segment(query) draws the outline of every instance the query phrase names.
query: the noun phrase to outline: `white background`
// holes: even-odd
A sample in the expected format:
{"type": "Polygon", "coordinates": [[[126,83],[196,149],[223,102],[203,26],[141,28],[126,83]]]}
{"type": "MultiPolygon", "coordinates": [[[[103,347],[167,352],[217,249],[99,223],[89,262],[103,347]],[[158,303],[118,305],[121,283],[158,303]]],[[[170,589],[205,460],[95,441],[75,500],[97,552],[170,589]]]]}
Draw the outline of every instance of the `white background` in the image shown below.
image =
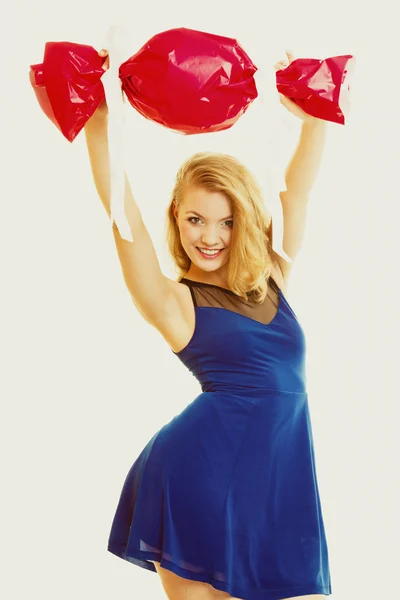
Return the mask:
{"type": "MultiPolygon", "coordinates": [[[[329,548],[334,600],[393,598],[398,594],[399,489],[398,484],[398,363],[399,356],[398,279],[399,179],[398,58],[394,4],[382,2],[369,8],[363,2],[301,2],[225,1],[146,3],[40,0],[9,5],[2,21],[2,101],[1,332],[1,455],[2,459],[1,506],[2,586],[6,600],[31,598],[52,599],[166,598],[157,575],[117,558],[106,551],[109,530],[126,473],[144,445],[161,426],[179,412],[200,392],[199,385],[174,355],[160,335],[140,318],[125,288],[109,222],[93,185],[83,133],[70,145],[41,111],[28,79],[29,65],[42,62],[45,42],[66,40],[100,47],[109,24],[125,25],[132,33],[132,54],[155,33],[174,27],[185,26],[237,38],[260,69],[270,69],[289,47],[298,56],[322,57],[351,53],[357,57],[351,118],[346,126],[329,124],[327,146],[317,182],[311,195],[306,237],[292,274],[287,296],[307,335],[307,377],[320,490],[329,548]]],[[[164,274],[177,278],[164,241],[165,215],[177,167],[192,153],[206,148],[236,154],[262,179],[272,150],[258,124],[263,120],[257,100],[234,128],[221,134],[183,137],[147,121],[128,106],[126,143],[128,172],[134,193],[157,250],[164,274]]],[[[281,162],[284,169],[298,140],[300,122],[281,107],[281,162]]]]}

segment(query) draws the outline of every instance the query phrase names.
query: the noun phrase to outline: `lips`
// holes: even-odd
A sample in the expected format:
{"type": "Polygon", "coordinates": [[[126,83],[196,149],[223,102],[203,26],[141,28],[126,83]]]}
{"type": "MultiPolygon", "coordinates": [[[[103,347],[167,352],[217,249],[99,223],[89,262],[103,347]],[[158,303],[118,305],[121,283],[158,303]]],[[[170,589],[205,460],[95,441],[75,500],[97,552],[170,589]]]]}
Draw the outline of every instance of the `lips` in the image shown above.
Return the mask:
{"type": "Polygon", "coordinates": [[[203,251],[199,248],[201,247],[196,247],[196,248],[201,256],[202,256],[202,258],[210,259],[218,257],[222,252],[225,249],[223,248],[218,249],[218,252],[214,252],[211,254],[201,252],[203,251]]]}

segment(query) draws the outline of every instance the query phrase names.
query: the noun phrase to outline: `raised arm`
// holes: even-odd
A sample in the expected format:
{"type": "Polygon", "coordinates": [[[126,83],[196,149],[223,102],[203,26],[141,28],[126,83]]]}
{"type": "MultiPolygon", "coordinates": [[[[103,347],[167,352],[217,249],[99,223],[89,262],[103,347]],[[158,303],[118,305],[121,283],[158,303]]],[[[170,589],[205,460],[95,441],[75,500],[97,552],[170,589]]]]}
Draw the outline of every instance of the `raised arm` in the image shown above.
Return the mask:
{"type": "MultiPolygon", "coordinates": [[[[280,193],[284,223],[283,249],[292,260],[292,263],[286,262],[284,258],[274,252],[274,256],[280,267],[285,284],[287,283],[293,264],[302,244],[306,227],[306,221],[309,196],[317,176],[322,159],[327,131],[327,122],[310,116],[291,99],[280,94],[281,103],[294,115],[302,120],[302,125],[300,139],[295,152],[290,161],[285,173],[286,190],[280,193]]],[[[286,51],[288,60],[279,61],[275,66],[275,71],[284,68],[293,60],[293,53],[286,51]]]]}
{"type": "MultiPolygon", "coordinates": [[[[128,179],[125,173],[125,197],[124,201],[125,209],[132,233],[133,243],[121,238],[117,228],[113,225],[113,233],[125,283],[137,308],[143,317],[151,324],[158,327],[166,317],[174,313],[178,308],[176,289],[177,283],[163,275],[153,243],[143,221],[139,208],[133,196],[128,179]]],[[[105,100],[85,126],[85,135],[94,182],[99,196],[110,219],[110,182],[107,125],[107,108],[105,100]]]]}

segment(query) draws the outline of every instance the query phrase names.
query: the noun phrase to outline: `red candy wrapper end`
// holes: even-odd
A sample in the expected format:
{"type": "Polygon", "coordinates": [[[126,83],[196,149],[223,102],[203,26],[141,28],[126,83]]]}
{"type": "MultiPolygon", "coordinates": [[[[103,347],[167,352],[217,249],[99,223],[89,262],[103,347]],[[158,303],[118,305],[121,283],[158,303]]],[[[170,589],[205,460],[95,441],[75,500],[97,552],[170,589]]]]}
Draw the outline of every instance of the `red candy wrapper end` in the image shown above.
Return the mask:
{"type": "Polygon", "coordinates": [[[293,60],[286,68],[277,71],[276,76],[277,90],[294,101],[308,114],[315,117],[340,124],[344,124],[349,111],[349,98],[350,84],[354,73],[355,59],[351,54],[323,59],[315,59],[301,58],[293,60]]]}
{"type": "Polygon", "coordinates": [[[79,133],[105,97],[101,77],[104,73],[102,66],[104,61],[93,47],[66,42],[47,42],[45,46],[44,59],[42,64],[31,65],[29,75],[31,84],[41,108],[46,115],[59,129],[68,141],[72,142],[79,133]]]}
{"type": "Polygon", "coordinates": [[[42,63],[35,65],[31,65],[29,73],[30,82],[34,90],[39,104],[41,108],[45,114],[56,126],[59,130],[63,133],[59,124],[56,118],[49,99],[46,88],[44,84],[43,67],[42,63]]]}

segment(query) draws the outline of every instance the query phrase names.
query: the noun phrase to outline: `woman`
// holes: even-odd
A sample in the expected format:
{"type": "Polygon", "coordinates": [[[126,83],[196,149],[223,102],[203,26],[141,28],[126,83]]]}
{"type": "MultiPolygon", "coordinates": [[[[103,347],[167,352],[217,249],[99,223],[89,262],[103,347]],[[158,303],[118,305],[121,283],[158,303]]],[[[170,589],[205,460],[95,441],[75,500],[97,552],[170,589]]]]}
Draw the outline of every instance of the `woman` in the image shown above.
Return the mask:
{"type": "MultiPolygon", "coordinates": [[[[331,593],[327,547],[316,476],[312,434],[305,383],[305,335],[285,296],[291,265],[271,249],[271,220],[264,207],[259,188],[247,168],[231,156],[215,153],[199,153],[189,159],[179,170],[167,215],[169,248],[181,275],[177,282],[163,275],[151,240],[126,180],[125,208],[135,242],[123,240],[114,226],[113,231],[124,279],[135,305],[146,321],[158,329],[174,353],[197,378],[203,391],[182,411],[156,433],[136,459],[125,480],[110,533],[108,550],[129,562],[158,573],[169,600],[207,600],[226,598],[246,600],[274,600],[296,598],[320,598],[331,593]]],[[[308,197],[319,167],[326,134],[326,123],[308,115],[282,95],[281,102],[303,121],[300,142],[286,173],[287,192],[281,193],[284,221],[284,250],[293,260],[299,249],[304,231],[308,197]]],[[[104,102],[84,127],[95,186],[110,217],[107,108],[104,102]]],[[[275,64],[276,70],[287,66],[287,60],[275,64]]]]}

